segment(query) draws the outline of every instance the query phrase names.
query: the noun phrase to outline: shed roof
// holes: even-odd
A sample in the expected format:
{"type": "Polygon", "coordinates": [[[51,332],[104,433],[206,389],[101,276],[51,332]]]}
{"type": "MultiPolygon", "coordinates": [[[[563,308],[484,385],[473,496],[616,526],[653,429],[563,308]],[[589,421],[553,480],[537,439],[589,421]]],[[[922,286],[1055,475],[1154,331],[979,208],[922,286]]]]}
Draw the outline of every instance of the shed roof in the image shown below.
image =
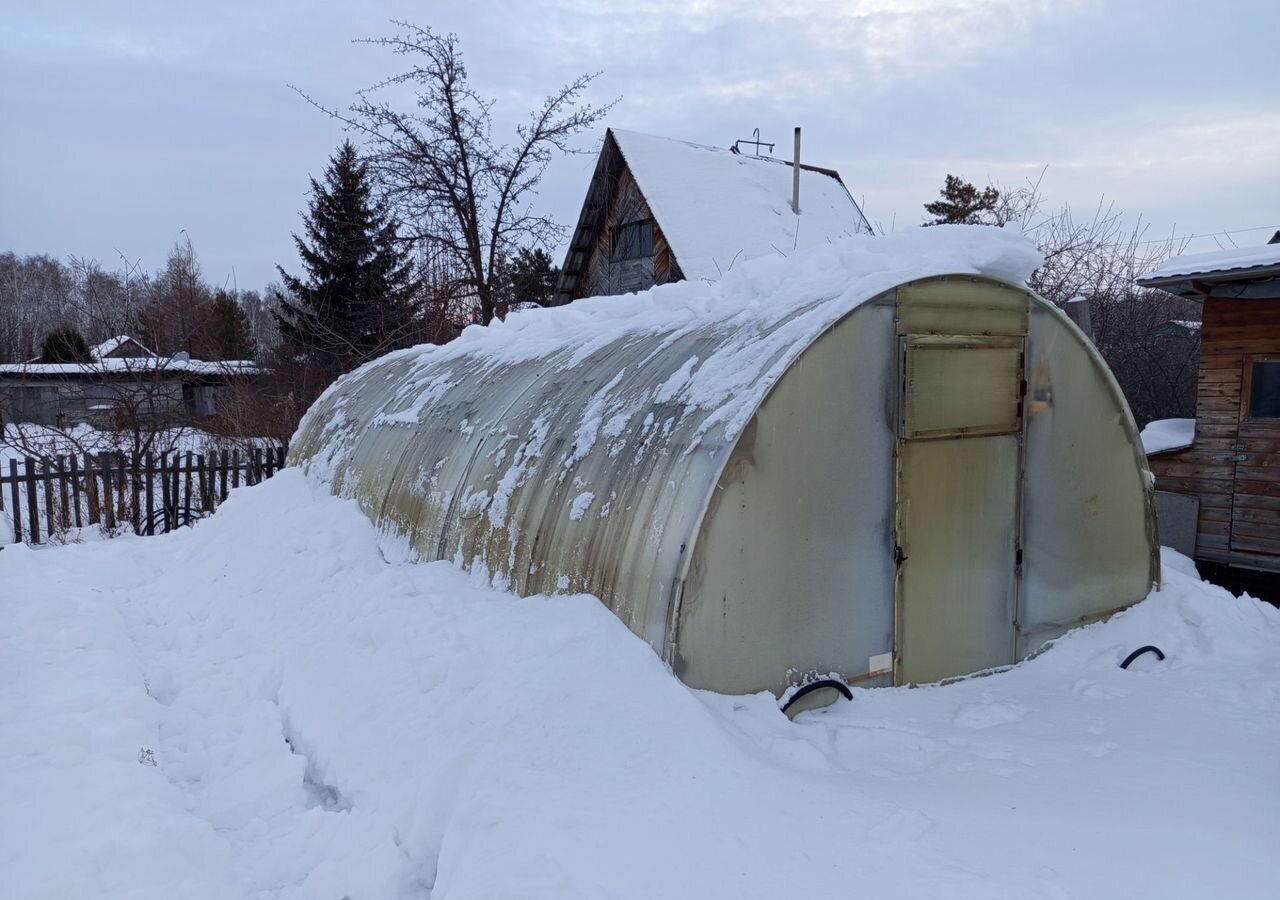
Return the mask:
{"type": "MultiPolygon", "coordinates": [[[[1260,246],[1181,255],[1168,260],[1153,272],[1137,280],[1138,284],[1189,296],[1206,294],[1203,285],[1220,285],[1280,278],[1280,241],[1260,246]]],[[[1273,290],[1280,291],[1279,285],[1273,290]]]]}

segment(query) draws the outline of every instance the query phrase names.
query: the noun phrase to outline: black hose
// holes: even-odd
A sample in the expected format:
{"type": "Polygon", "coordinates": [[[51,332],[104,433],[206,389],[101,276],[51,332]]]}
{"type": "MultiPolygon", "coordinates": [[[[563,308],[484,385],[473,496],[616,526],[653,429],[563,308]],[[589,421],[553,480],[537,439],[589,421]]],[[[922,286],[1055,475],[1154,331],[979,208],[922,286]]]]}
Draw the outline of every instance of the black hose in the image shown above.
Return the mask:
{"type": "Polygon", "coordinates": [[[852,700],[852,692],[844,681],[836,679],[827,678],[814,681],[800,687],[791,695],[782,707],[782,712],[785,713],[794,704],[803,697],[823,688],[834,688],[848,700],[852,700]]]}
{"type": "Polygon", "coordinates": [[[1165,654],[1157,647],[1153,645],[1145,645],[1130,653],[1119,666],[1123,669],[1127,669],[1132,662],[1138,657],[1147,652],[1152,652],[1156,654],[1158,659],[1162,661],[1165,659],[1165,654]]]}

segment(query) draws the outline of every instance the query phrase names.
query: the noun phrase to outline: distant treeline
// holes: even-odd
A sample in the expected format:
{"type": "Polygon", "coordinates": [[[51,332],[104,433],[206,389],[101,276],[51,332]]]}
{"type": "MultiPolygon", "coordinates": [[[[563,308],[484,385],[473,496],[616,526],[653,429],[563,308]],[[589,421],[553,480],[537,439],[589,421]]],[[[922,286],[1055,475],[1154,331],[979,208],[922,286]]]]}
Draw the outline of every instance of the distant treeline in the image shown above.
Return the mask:
{"type": "Polygon", "coordinates": [[[259,291],[216,289],[203,278],[194,248],[187,239],[174,244],[163,267],[154,273],[144,272],[139,264],[122,259],[120,266],[110,270],[96,260],[71,255],[65,262],[45,254],[19,256],[11,252],[0,253],[0,362],[19,362],[39,358],[45,337],[57,330],[78,332],[90,346],[118,335],[132,335],[156,353],[167,356],[184,350],[195,358],[214,360],[253,358],[270,351],[279,341],[279,333],[267,299],[259,291]]]}

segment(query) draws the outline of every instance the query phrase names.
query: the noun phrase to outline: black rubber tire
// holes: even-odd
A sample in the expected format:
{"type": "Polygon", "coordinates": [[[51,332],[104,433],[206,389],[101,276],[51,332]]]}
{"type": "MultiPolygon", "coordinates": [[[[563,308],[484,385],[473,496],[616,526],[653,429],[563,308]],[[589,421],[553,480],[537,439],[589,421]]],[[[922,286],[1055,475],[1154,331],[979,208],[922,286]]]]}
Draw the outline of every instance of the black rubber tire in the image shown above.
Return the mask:
{"type": "Polygon", "coordinates": [[[1154,645],[1145,645],[1130,653],[1119,666],[1123,669],[1127,669],[1134,660],[1143,654],[1149,652],[1154,652],[1159,660],[1163,661],[1166,657],[1162,650],[1154,645]]]}
{"type": "Polygon", "coordinates": [[[847,700],[852,700],[852,693],[845,681],[827,678],[814,681],[804,685],[795,691],[780,709],[785,714],[790,707],[802,698],[823,688],[831,688],[836,690],[847,700]]]}

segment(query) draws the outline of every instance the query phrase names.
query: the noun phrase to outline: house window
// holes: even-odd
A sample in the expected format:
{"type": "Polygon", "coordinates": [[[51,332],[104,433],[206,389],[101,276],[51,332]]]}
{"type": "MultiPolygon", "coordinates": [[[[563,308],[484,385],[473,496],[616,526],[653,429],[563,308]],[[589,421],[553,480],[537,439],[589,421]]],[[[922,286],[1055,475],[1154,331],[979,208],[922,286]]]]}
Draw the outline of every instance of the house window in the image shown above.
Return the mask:
{"type": "Polygon", "coordinates": [[[654,252],[654,224],[652,220],[619,225],[613,229],[613,238],[610,258],[612,262],[652,256],[654,252]]]}
{"type": "Polygon", "coordinates": [[[1280,419],[1280,359],[1253,361],[1250,376],[1249,416],[1253,419],[1280,419]]]}

